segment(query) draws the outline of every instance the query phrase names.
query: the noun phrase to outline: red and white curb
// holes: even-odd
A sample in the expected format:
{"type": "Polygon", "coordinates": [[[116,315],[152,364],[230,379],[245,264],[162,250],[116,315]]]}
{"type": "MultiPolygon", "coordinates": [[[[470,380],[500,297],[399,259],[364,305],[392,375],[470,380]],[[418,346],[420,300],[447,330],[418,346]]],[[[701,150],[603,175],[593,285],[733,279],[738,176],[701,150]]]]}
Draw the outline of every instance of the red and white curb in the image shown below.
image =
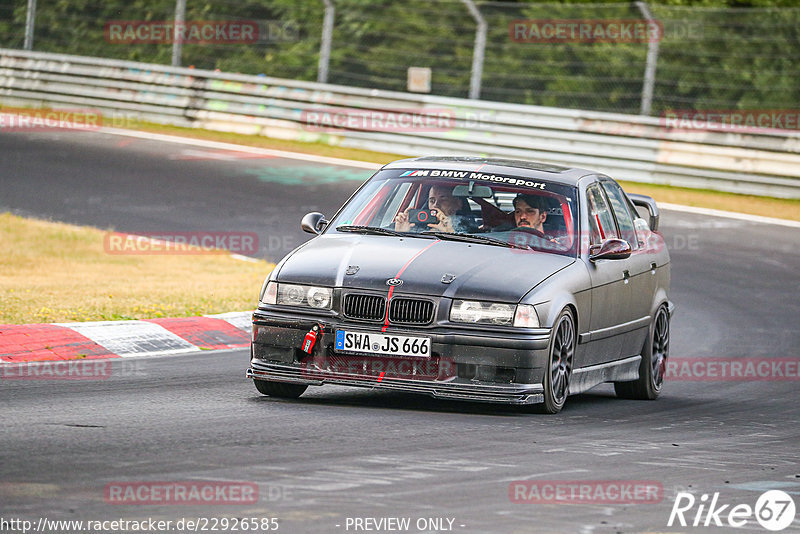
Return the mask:
{"type": "Polygon", "coordinates": [[[141,320],[14,325],[0,325],[0,363],[109,358],[187,353],[203,350],[210,350],[244,348],[249,346],[252,329],[250,312],[232,312],[223,314],[184,318],[168,318],[141,320]]]}

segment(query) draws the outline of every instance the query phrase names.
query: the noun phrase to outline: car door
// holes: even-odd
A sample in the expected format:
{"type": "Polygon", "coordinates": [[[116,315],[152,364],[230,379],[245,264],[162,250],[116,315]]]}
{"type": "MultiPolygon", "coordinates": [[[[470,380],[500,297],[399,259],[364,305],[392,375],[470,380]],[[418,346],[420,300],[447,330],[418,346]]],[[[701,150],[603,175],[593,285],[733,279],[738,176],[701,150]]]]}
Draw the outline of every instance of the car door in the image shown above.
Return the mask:
{"type": "MultiPolygon", "coordinates": [[[[624,324],[632,319],[630,304],[631,296],[629,280],[626,276],[627,260],[598,259],[587,263],[592,284],[589,332],[582,335],[589,344],[586,357],[586,364],[592,365],[622,358],[625,351],[622,337],[620,333],[624,328],[624,324]]],[[[593,183],[586,188],[589,231],[587,236],[590,253],[595,252],[606,239],[619,237],[619,230],[605,193],[599,183],[593,183]]]]}
{"type": "Polygon", "coordinates": [[[625,262],[629,277],[630,308],[629,319],[631,323],[627,332],[623,333],[624,342],[622,358],[639,354],[645,340],[650,322],[650,315],[656,289],[656,275],[657,267],[654,256],[648,253],[647,243],[640,243],[634,225],[635,212],[631,210],[630,203],[619,185],[610,179],[600,181],[608,199],[610,207],[618,226],[621,238],[629,242],[632,248],[632,255],[625,262]]]}

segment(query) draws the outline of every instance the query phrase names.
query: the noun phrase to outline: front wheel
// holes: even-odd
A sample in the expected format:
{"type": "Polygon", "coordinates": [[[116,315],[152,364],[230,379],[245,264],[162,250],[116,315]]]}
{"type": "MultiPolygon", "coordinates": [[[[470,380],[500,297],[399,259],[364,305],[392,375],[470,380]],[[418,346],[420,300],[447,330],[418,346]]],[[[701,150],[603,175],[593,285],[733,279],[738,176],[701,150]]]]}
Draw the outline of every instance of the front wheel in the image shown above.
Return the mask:
{"type": "Polygon", "coordinates": [[[537,412],[552,414],[558,413],[563,407],[569,392],[569,382],[574,362],[575,342],[575,321],[569,309],[564,309],[556,320],[551,339],[548,362],[548,366],[545,370],[543,382],[544,390],[544,402],[534,407],[537,412]]]}
{"type": "Polygon", "coordinates": [[[298,398],[305,392],[308,386],[301,384],[295,384],[278,382],[256,379],[254,379],[254,383],[257,390],[264,395],[283,398],[298,398]]]}
{"type": "Polygon", "coordinates": [[[636,381],[614,383],[615,391],[618,397],[629,399],[648,400],[653,400],[657,398],[662,390],[669,350],[669,338],[670,334],[669,315],[665,306],[661,306],[658,310],[651,326],[649,334],[642,351],[642,358],[639,370],[639,377],[636,381]]]}

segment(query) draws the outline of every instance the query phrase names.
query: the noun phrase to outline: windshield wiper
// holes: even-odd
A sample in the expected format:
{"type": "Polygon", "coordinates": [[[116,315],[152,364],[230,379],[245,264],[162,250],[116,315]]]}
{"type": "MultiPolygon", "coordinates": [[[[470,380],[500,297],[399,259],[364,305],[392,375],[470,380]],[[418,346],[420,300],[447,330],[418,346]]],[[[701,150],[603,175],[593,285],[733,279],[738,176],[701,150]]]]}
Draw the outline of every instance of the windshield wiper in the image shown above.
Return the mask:
{"type": "Polygon", "coordinates": [[[368,234],[398,236],[406,236],[409,234],[386,228],[368,226],[358,225],[342,225],[335,228],[338,231],[368,234]]]}
{"type": "Polygon", "coordinates": [[[448,240],[489,244],[497,246],[503,246],[509,248],[520,248],[531,249],[530,245],[522,245],[482,235],[478,235],[463,233],[454,233],[435,231],[423,231],[421,235],[433,235],[444,240],[448,240]]]}

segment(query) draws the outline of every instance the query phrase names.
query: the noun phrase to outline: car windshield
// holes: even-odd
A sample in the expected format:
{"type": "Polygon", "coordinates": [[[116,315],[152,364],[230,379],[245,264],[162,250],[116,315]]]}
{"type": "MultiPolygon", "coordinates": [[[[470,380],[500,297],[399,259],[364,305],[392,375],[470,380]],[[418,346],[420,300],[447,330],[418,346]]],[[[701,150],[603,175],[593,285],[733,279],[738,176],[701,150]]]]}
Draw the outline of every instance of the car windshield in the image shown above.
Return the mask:
{"type": "Polygon", "coordinates": [[[576,205],[576,188],[544,180],[509,175],[487,174],[472,171],[392,169],[379,171],[339,212],[326,231],[382,235],[397,235],[445,239],[569,255],[575,255],[577,250],[576,205]]]}

